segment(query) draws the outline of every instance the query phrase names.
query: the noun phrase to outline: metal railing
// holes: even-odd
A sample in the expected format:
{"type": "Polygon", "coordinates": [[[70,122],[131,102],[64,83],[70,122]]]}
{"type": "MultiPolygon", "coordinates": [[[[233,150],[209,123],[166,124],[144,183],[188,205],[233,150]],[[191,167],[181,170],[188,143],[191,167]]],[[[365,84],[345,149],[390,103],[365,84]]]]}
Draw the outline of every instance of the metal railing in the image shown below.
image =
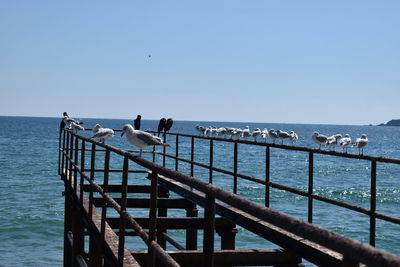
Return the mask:
{"type": "Polygon", "coordinates": [[[264,203],[266,207],[270,207],[270,189],[273,188],[286,191],[304,197],[308,198],[307,217],[307,221],[312,224],[313,220],[314,208],[313,202],[316,200],[327,203],[369,216],[370,220],[370,227],[369,244],[375,247],[376,231],[376,219],[378,219],[395,224],[400,225],[400,218],[393,217],[388,215],[377,212],[376,206],[377,198],[377,163],[388,163],[400,165],[400,159],[352,154],[304,147],[245,140],[203,136],[177,133],[167,133],[164,141],[175,142],[175,155],[171,154],[174,152],[165,153],[165,149],[159,153],[163,158],[163,166],[165,166],[166,158],[170,158],[175,160],[175,170],[178,171],[178,162],[184,162],[190,164],[190,176],[194,176],[194,165],[208,170],[209,183],[213,183],[213,172],[218,172],[232,177],[233,181],[233,193],[237,194],[238,179],[242,179],[254,182],[265,187],[264,203]],[[368,209],[349,204],[345,202],[315,194],[314,191],[314,154],[328,155],[338,157],[364,160],[370,162],[370,204],[368,209]],[[304,152],[308,154],[308,187],[306,191],[276,183],[270,181],[271,156],[271,148],[293,151],[304,152]],[[264,180],[238,172],[238,144],[265,147],[265,167],[264,180]],[[223,169],[214,167],[214,147],[216,142],[233,143],[233,164],[232,169],[223,169]],[[195,161],[195,142],[197,139],[209,141],[209,165],[195,161]],[[180,149],[179,142],[184,137],[190,139],[190,160],[177,156],[183,151],[180,149]]]}
{"type": "MultiPolygon", "coordinates": [[[[168,154],[164,148],[162,152],[155,152],[163,157],[163,166],[134,155],[127,151],[63,130],[59,153],[60,153],[59,172],[79,203],[84,204],[84,191],[83,187],[86,181],[90,183],[88,213],[89,219],[93,219],[93,211],[94,192],[98,192],[104,200],[101,216],[101,233],[104,240],[107,207],[113,207],[120,215],[120,223],[118,249],[118,256],[103,254],[104,260],[111,265],[124,265],[124,234],[127,227],[133,228],[147,245],[149,253],[149,265],[154,266],[156,257],[168,266],[178,266],[177,262],[155,241],[158,177],[161,175],[197,190],[205,195],[205,225],[203,241],[203,252],[205,256],[205,266],[213,266],[214,239],[215,225],[215,206],[217,201],[246,212],[259,220],[265,221],[301,237],[316,243],[343,255],[343,261],[350,262],[368,264],[372,266],[400,266],[400,258],[394,255],[374,248],[331,231],[302,221],[269,208],[270,187],[288,191],[308,198],[308,221],[312,223],[313,213],[313,199],[318,200],[356,211],[370,216],[370,243],[374,245],[375,235],[375,222],[376,218],[399,224],[399,219],[384,215],[376,212],[376,162],[383,162],[400,164],[400,160],[342,153],[331,151],[324,151],[315,149],[241,140],[234,140],[173,133],[168,133],[169,136],[175,136],[175,155],[168,154]],[[313,194],[313,160],[314,154],[322,154],[367,160],[371,161],[371,199],[370,209],[365,209],[332,199],[313,194]],[[270,158],[270,147],[275,148],[307,152],[309,156],[309,167],[308,188],[307,192],[271,182],[269,178],[270,158]],[[127,190],[127,181],[130,161],[147,169],[151,174],[151,203],[149,212],[150,222],[149,233],[146,233],[126,210],[127,190]],[[266,148],[265,180],[238,173],[238,144],[245,144],[261,146],[266,148]],[[118,154],[123,159],[121,200],[119,205],[107,192],[109,170],[110,153],[118,154]],[[265,203],[264,207],[237,195],[237,182],[239,178],[259,183],[265,186],[265,203]],[[214,142],[229,142],[234,143],[234,162],[233,171],[214,167],[213,156],[214,142]],[[210,142],[209,165],[194,161],[194,139],[204,139],[210,142]],[[233,192],[228,192],[213,185],[213,172],[220,172],[232,176],[234,181],[233,192]],[[102,186],[96,183],[94,179],[97,146],[105,150],[104,165],[104,177],[102,186]],[[187,137],[191,139],[191,145],[190,160],[179,157],[180,150],[179,141],[180,137],[187,137]],[[202,167],[209,170],[209,183],[194,178],[194,166],[202,167]],[[89,176],[85,171],[86,151],[86,144],[91,144],[90,169],[89,176]],[[190,176],[179,172],[179,162],[185,162],[190,164],[190,176]],[[175,159],[175,171],[164,167],[166,158],[175,159]],[[115,264],[110,263],[116,260],[115,264]]],[[[103,252],[108,250],[103,247],[103,252]]]]}

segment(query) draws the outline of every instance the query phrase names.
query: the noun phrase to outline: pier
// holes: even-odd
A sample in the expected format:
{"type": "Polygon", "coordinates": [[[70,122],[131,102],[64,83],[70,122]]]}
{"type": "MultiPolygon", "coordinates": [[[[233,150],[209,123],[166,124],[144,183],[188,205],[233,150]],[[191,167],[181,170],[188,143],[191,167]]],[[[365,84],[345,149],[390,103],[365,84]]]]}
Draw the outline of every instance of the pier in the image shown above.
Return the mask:
{"type": "Polygon", "coordinates": [[[175,133],[167,133],[164,138],[172,147],[150,150],[152,161],[135,155],[135,151],[120,149],[63,129],[60,134],[58,172],[65,185],[64,266],[302,266],[303,259],[319,266],[400,266],[400,257],[375,248],[376,230],[376,221],[380,220],[400,226],[400,219],[376,211],[377,164],[400,164],[399,159],[350,154],[289,145],[175,133]],[[314,190],[314,155],[359,159],[368,162],[370,169],[370,208],[361,207],[316,194],[314,190]],[[315,214],[314,204],[318,201],[369,216],[369,245],[312,224],[315,214]],[[305,153],[308,158],[307,191],[272,182],[270,178],[271,156],[272,149],[305,153]],[[270,208],[271,189],[283,190],[307,199],[307,222],[270,208]],[[256,177],[239,171],[240,147],[245,150],[247,146],[255,146],[264,149],[264,172],[256,177]],[[236,249],[236,236],[239,227],[277,246],[273,249],[256,248],[250,249],[236,249]],[[263,203],[256,203],[239,195],[240,180],[251,181],[264,188],[263,203]],[[218,144],[230,145],[233,161],[230,168],[223,168],[214,164],[215,149],[218,144]],[[216,185],[214,178],[217,172],[230,177],[231,191],[216,185]],[[198,141],[209,143],[205,161],[196,160],[196,145],[198,141]],[[197,167],[208,173],[207,180],[196,178],[197,167]],[[177,239],[174,234],[177,230],[183,238],[177,239]],[[182,146],[182,140],[191,146],[182,146]],[[186,171],[180,171],[184,164],[186,171]]]}

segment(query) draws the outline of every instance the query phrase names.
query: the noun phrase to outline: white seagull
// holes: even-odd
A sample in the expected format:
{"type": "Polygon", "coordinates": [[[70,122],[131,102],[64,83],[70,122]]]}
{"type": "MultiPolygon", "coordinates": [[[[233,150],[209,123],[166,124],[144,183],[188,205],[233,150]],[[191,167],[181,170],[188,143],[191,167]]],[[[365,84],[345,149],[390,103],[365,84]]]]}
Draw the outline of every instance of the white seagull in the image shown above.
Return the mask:
{"type": "Polygon", "coordinates": [[[69,128],[67,128],[71,130],[75,133],[77,133],[77,131],[81,130],[85,130],[85,128],[78,124],[74,122],[72,122],[69,124],[69,128]]]}
{"type": "Polygon", "coordinates": [[[79,121],[74,119],[70,117],[69,116],[66,111],[65,113],[64,111],[63,116],[63,120],[64,124],[68,127],[66,128],[70,128],[72,123],[74,123],[78,125],[83,124],[83,122],[79,122],[79,121]]]}
{"type": "Polygon", "coordinates": [[[319,144],[319,149],[321,149],[321,146],[322,144],[325,145],[327,144],[327,136],[320,134],[316,131],[315,131],[312,136],[312,140],[317,144],[319,144]]]}
{"type": "Polygon", "coordinates": [[[253,136],[256,142],[258,136],[260,136],[262,132],[261,132],[260,128],[255,128],[253,132],[251,134],[252,138],[253,136]]]}
{"type": "Polygon", "coordinates": [[[162,140],[162,139],[147,132],[139,130],[135,130],[133,126],[129,124],[127,124],[123,126],[121,137],[125,134],[128,141],[135,146],[136,146],[140,148],[140,152],[139,156],[143,155],[142,154],[142,149],[146,147],[158,145],[165,146],[169,146],[168,144],[164,144],[162,140]]]}
{"type": "Polygon", "coordinates": [[[200,125],[196,125],[195,128],[200,134],[204,134],[206,130],[206,128],[205,127],[200,125]]]}
{"type": "Polygon", "coordinates": [[[250,137],[250,131],[249,126],[246,126],[244,130],[243,128],[242,134],[242,138],[243,137],[245,138],[250,137]]]}
{"type": "Polygon", "coordinates": [[[347,148],[351,143],[351,139],[349,135],[350,134],[345,134],[343,138],[340,139],[339,144],[343,149],[343,152],[346,148],[346,154],[347,152],[347,148]]]}
{"type": "Polygon", "coordinates": [[[267,139],[269,136],[269,132],[267,128],[264,128],[261,133],[261,137],[265,139],[267,139]]]}
{"type": "Polygon", "coordinates": [[[330,147],[328,148],[333,147],[333,150],[335,150],[335,146],[338,145],[339,140],[343,137],[342,136],[341,134],[336,134],[327,138],[327,146],[330,147]]]}
{"type": "Polygon", "coordinates": [[[93,135],[95,135],[98,131],[98,130],[102,128],[100,124],[96,124],[92,130],[93,135]]]}
{"type": "Polygon", "coordinates": [[[363,151],[364,147],[366,147],[368,143],[368,139],[366,134],[362,134],[364,135],[361,135],[361,137],[356,139],[356,142],[352,145],[355,147],[359,150],[359,154],[363,155],[363,151]]]}
{"type": "Polygon", "coordinates": [[[289,133],[285,132],[286,131],[276,130],[276,132],[278,136],[279,139],[281,139],[283,145],[283,141],[286,139],[290,139],[290,137],[289,133]]]}
{"type": "Polygon", "coordinates": [[[114,130],[113,130],[109,128],[102,128],[102,127],[97,130],[97,132],[91,137],[94,138],[99,138],[102,143],[103,141],[103,143],[108,139],[115,136],[114,130]]]}
{"type": "Polygon", "coordinates": [[[290,135],[290,141],[291,139],[292,143],[297,142],[298,138],[297,132],[296,134],[294,131],[292,131],[288,134],[290,135]]]}
{"type": "Polygon", "coordinates": [[[277,131],[273,130],[275,129],[270,129],[268,133],[269,133],[269,135],[272,139],[274,144],[275,144],[275,140],[278,139],[278,135],[277,131]]]}

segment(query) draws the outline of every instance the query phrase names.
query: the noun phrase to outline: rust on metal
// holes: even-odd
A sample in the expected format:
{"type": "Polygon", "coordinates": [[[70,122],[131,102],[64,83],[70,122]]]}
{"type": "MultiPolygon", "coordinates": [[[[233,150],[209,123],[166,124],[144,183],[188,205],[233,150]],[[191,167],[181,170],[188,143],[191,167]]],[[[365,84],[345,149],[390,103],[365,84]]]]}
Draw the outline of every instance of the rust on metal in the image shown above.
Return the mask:
{"type": "Polygon", "coordinates": [[[313,201],[318,200],[370,216],[370,244],[375,246],[376,220],[378,219],[400,225],[400,219],[376,212],[376,164],[381,163],[400,164],[400,160],[387,158],[352,154],[293,146],[238,140],[173,133],[165,133],[164,138],[165,142],[168,135],[175,135],[176,149],[174,155],[167,154],[164,146],[162,153],[153,150],[153,156],[157,154],[162,155],[162,166],[134,155],[129,151],[122,150],[63,129],[59,146],[59,164],[58,169],[65,186],[64,264],[80,266],[139,266],[143,265],[154,266],[162,265],[167,266],[260,265],[284,265],[299,266],[303,258],[319,266],[357,266],[361,264],[372,266],[400,266],[400,257],[311,224],[313,217],[313,201]],[[348,158],[355,158],[371,162],[371,196],[369,209],[359,207],[343,202],[314,194],[313,189],[314,155],[319,154],[348,158]],[[304,191],[269,181],[271,148],[305,152],[309,154],[308,177],[308,190],[304,191]],[[308,198],[308,223],[269,208],[269,188],[276,188],[308,198]],[[265,180],[238,172],[238,144],[262,146],[266,148],[265,169],[265,180]],[[236,224],[284,249],[285,250],[240,250],[235,248],[236,224]],[[260,205],[235,194],[237,190],[237,179],[245,179],[265,186],[265,194],[264,205],[260,205]],[[234,154],[233,171],[214,167],[214,146],[216,142],[229,142],[234,144],[234,154]],[[196,162],[194,146],[196,139],[210,140],[209,164],[196,162]],[[213,171],[231,176],[234,184],[232,193],[212,185],[213,171]],[[137,235],[148,248],[147,252],[134,251],[127,248],[126,238],[137,235]],[[190,160],[179,157],[179,147],[180,137],[191,138],[190,160]],[[129,183],[128,174],[137,175],[142,174],[150,180],[150,185],[137,185],[129,183]],[[186,242],[184,246],[166,232],[173,229],[186,230],[186,242]],[[194,177],[194,166],[207,169],[209,173],[209,183],[194,177]],[[144,208],[149,210],[149,217],[134,217],[128,209],[144,208]],[[110,164],[110,153],[118,155],[119,162],[123,161],[123,169],[112,168],[110,164]],[[168,217],[168,209],[185,209],[186,217],[168,217]],[[110,173],[122,173],[121,184],[109,184],[110,173]],[[178,171],[179,162],[190,163],[190,176],[178,171]],[[104,168],[96,168],[96,153],[104,153],[104,168]],[[203,232],[203,250],[197,250],[197,237],[201,228],[203,232]],[[91,152],[90,169],[85,169],[85,154],[87,150],[91,152]],[[175,170],[165,168],[167,157],[175,160],[175,170]],[[215,232],[221,236],[221,250],[215,250],[215,232]],[[88,253],[84,251],[84,233],[90,234],[88,253]],[[204,217],[198,217],[197,207],[204,207],[204,217]],[[109,217],[107,209],[113,209],[119,217],[109,217]],[[149,194],[148,198],[139,198],[128,194],[149,194]],[[140,167],[140,171],[129,169],[130,162],[140,167]],[[166,250],[166,242],[174,246],[176,251],[166,250]],[[103,173],[105,178],[101,182],[96,173],[103,173]],[[87,149],[85,144],[91,144],[91,148],[87,149]],[[120,193],[120,197],[115,197],[114,193],[120,193]],[[170,192],[175,196],[170,199],[170,192]],[[101,207],[101,213],[96,209],[101,207]],[[143,229],[149,229],[148,233],[143,229]]]}

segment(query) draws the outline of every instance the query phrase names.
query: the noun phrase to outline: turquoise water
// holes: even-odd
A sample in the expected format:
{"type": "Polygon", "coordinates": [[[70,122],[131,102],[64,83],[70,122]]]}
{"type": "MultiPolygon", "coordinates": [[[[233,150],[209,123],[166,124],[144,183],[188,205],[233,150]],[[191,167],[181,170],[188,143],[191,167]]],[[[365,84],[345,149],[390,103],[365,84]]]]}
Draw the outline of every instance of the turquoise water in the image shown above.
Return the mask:
{"type": "MultiPolygon", "coordinates": [[[[62,266],[63,226],[63,184],[57,174],[57,166],[58,130],[60,118],[0,117],[0,266],[62,266]]],[[[310,138],[313,131],[317,130],[323,134],[348,133],[353,138],[367,133],[370,143],[363,153],[369,155],[400,158],[400,127],[281,124],[272,124],[176,121],[172,131],[195,134],[194,126],[199,123],[208,126],[255,127],[280,129],[288,131],[293,130],[299,134],[298,146],[315,147],[310,138]]],[[[324,155],[315,155],[314,180],[316,194],[340,200],[365,208],[369,208],[370,165],[368,161],[335,157],[324,155]]],[[[333,230],[364,242],[369,240],[369,217],[316,201],[314,201],[314,223],[333,230]]],[[[307,188],[308,153],[287,151],[271,148],[271,181],[304,190],[307,188]]],[[[400,215],[400,165],[378,163],[377,211],[399,219],[400,215]]],[[[264,175],[264,149],[254,146],[239,145],[239,172],[262,179],[264,175]]],[[[307,199],[278,190],[271,190],[271,207],[302,219],[307,219],[307,199]]],[[[376,246],[400,256],[400,227],[377,219],[377,237],[376,246]]],[[[233,144],[216,143],[214,150],[214,167],[232,169],[233,144]]],[[[264,188],[252,182],[240,180],[238,194],[263,204],[264,188]]],[[[269,244],[239,228],[237,239],[237,248],[265,248],[269,244]]],[[[96,122],[106,127],[121,129],[123,124],[133,122],[128,120],[85,119],[86,125],[91,128],[96,122]]],[[[209,142],[200,140],[195,143],[196,161],[208,163],[209,142]]],[[[214,172],[214,183],[232,191],[232,182],[227,176],[214,172]]],[[[181,138],[180,157],[190,159],[190,139],[181,138]]],[[[124,138],[115,137],[107,142],[111,145],[125,149],[133,149],[124,138]]],[[[194,176],[208,181],[208,171],[196,167],[194,176]]],[[[155,129],[159,121],[142,121],[142,129],[155,129]]],[[[180,171],[190,174],[190,166],[186,164],[179,164],[180,171]]],[[[174,155],[174,138],[172,138],[169,152],[174,155]]],[[[175,167],[175,161],[167,159],[167,166],[175,167]]],[[[357,150],[349,149],[349,153],[357,153],[357,150]]],[[[150,159],[151,155],[144,155],[150,159]]]]}

